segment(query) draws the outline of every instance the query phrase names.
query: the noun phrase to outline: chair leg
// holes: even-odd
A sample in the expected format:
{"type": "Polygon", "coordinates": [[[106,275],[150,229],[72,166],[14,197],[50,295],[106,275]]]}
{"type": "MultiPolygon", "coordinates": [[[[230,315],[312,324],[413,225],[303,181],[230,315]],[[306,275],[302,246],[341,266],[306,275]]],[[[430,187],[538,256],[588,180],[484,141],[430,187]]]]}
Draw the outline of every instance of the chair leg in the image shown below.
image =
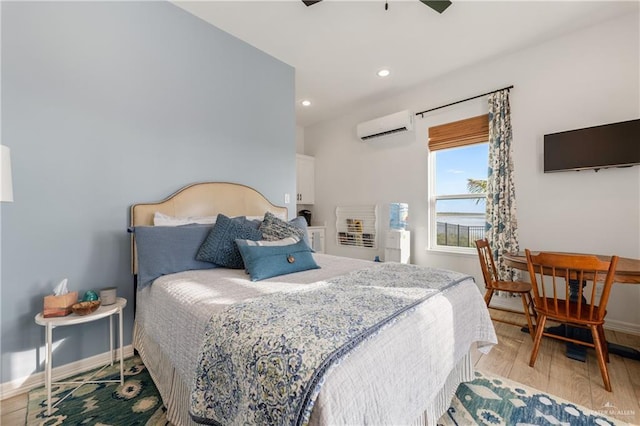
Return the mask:
{"type": "Polygon", "coordinates": [[[489,288],[487,288],[484,297],[487,307],[489,307],[494,291],[493,289],[489,288]]]}
{"type": "Polygon", "coordinates": [[[530,367],[534,367],[537,357],[540,346],[546,320],[546,316],[541,314],[538,318],[538,322],[536,326],[536,332],[534,340],[534,345],[533,347],[529,364],[530,367]]]}
{"type": "Polygon", "coordinates": [[[605,335],[603,326],[601,325],[597,327],[600,337],[602,344],[602,346],[605,360],[608,364],[610,361],[609,357],[608,344],[605,335]]]}
{"type": "Polygon", "coordinates": [[[527,321],[529,333],[533,341],[534,339],[535,341],[535,330],[531,319],[530,312],[527,299],[525,293],[522,293],[521,296],[525,316],[527,321]]]}
{"type": "Polygon", "coordinates": [[[594,342],[597,358],[604,384],[605,389],[609,392],[613,391],[612,390],[608,370],[605,360],[603,346],[607,342],[601,341],[598,326],[591,326],[592,337],[594,342]]]}
{"type": "Polygon", "coordinates": [[[526,293],[526,297],[528,300],[528,304],[530,308],[530,313],[531,311],[533,318],[536,320],[534,321],[537,325],[537,312],[536,312],[534,303],[532,297],[530,293],[526,293]]]}

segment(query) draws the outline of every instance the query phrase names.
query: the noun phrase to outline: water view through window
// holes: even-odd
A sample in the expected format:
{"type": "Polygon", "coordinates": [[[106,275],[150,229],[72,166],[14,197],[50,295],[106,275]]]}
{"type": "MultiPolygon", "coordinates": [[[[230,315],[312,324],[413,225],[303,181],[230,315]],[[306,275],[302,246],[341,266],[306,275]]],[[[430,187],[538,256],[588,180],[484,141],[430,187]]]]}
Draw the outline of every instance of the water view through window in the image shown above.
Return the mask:
{"type": "MultiPolygon", "coordinates": [[[[475,247],[475,241],[484,238],[485,230],[485,213],[459,212],[445,212],[443,213],[438,213],[436,217],[437,235],[437,244],[444,246],[469,247],[475,247]]],[[[482,202],[484,205],[484,198],[482,202]]]]}
{"type": "Polygon", "coordinates": [[[484,238],[485,228],[487,164],[488,160],[488,143],[482,143],[456,148],[440,150],[435,153],[435,205],[432,205],[435,210],[435,234],[437,246],[470,247],[475,247],[475,240],[484,238]]]}

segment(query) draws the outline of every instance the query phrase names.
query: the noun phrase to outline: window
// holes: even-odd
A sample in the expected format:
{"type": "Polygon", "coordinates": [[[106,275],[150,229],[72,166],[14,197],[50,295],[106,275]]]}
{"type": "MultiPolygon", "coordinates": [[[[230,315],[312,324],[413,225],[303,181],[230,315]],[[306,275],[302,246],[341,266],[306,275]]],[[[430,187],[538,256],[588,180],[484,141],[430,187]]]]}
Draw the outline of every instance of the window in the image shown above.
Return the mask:
{"type": "Polygon", "coordinates": [[[484,238],[486,207],[486,188],[488,168],[488,115],[483,115],[469,119],[429,128],[430,172],[429,199],[430,219],[430,248],[442,250],[462,252],[475,251],[475,240],[484,238]]]}

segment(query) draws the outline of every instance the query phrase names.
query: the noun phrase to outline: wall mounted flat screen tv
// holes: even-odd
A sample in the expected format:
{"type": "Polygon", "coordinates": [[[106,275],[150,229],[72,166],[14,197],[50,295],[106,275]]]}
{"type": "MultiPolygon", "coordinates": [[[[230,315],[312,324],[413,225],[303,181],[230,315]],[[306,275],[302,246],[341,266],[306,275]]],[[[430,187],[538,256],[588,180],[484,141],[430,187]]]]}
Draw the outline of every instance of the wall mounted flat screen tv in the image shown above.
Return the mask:
{"type": "Polygon", "coordinates": [[[640,119],[628,121],[545,135],[544,140],[544,173],[574,170],[596,169],[614,167],[626,167],[640,164],[640,119]]]}

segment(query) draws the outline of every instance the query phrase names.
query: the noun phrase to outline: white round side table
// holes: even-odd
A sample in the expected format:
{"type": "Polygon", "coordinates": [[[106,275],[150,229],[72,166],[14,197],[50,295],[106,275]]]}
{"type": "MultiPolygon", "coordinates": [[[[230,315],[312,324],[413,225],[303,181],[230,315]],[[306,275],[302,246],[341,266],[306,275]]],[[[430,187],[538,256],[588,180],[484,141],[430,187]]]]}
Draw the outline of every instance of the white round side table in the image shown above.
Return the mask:
{"type": "Polygon", "coordinates": [[[45,371],[45,385],[47,392],[47,415],[51,415],[51,409],[64,400],[64,398],[56,402],[52,408],[51,403],[51,388],[53,384],[79,384],[67,397],[84,384],[89,383],[117,382],[124,384],[123,357],[123,309],[127,303],[125,298],[118,297],[115,304],[100,307],[92,313],[80,316],[74,313],[63,317],[53,317],[45,318],[41,312],[35,316],[36,324],[46,327],[46,348],[45,371]],[[109,365],[113,365],[114,359],[113,314],[118,314],[119,320],[119,329],[118,333],[119,339],[120,380],[102,380],[90,381],[91,377],[84,381],[80,382],[52,382],[51,372],[52,368],[52,336],[53,328],[61,326],[67,326],[85,323],[105,318],[109,318],[109,322],[110,362],[97,372],[97,374],[109,365]]]}

